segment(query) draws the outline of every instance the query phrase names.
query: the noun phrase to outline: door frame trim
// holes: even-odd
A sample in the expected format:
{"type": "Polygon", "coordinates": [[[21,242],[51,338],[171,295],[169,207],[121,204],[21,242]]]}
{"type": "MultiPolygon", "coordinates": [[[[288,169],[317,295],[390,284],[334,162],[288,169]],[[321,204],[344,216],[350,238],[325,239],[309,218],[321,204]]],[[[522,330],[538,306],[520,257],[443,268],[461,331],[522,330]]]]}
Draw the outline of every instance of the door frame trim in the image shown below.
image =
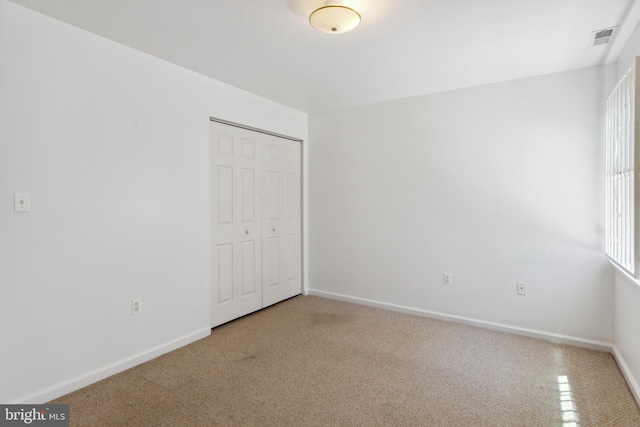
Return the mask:
{"type": "Polygon", "coordinates": [[[293,141],[302,143],[304,140],[297,138],[277,133],[266,130],[245,125],[229,121],[214,117],[210,116],[209,121],[215,122],[247,130],[265,134],[293,141]]]}

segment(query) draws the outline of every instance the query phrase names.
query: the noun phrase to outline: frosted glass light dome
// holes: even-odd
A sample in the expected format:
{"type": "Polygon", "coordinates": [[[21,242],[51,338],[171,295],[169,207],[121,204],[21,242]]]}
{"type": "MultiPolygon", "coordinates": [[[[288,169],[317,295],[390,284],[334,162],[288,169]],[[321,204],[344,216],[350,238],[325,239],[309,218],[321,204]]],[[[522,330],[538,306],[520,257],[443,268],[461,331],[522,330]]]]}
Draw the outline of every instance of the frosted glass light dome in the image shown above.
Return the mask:
{"type": "Polygon", "coordinates": [[[358,12],[351,8],[330,0],[326,5],[315,10],[309,17],[309,21],[312,26],[320,31],[330,34],[341,34],[352,30],[360,24],[361,18],[358,12]]]}

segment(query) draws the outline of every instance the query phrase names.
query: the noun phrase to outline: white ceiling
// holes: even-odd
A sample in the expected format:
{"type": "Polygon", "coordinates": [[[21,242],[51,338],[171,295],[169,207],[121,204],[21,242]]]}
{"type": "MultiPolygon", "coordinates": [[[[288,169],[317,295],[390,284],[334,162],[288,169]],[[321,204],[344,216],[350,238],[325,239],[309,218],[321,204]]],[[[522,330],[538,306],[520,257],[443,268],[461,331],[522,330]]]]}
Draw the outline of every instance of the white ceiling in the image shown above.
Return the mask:
{"type": "Polygon", "coordinates": [[[329,35],[313,29],[308,22],[309,12],[324,4],[322,0],[11,0],[17,3],[126,45],[304,112],[312,113],[570,70],[614,61],[640,17],[640,0],[345,0],[345,4],[355,7],[362,16],[362,25],[349,34],[329,35]],[[590,47],[592,31],[617,25],[619,30],[610,45],[590,47]]]}

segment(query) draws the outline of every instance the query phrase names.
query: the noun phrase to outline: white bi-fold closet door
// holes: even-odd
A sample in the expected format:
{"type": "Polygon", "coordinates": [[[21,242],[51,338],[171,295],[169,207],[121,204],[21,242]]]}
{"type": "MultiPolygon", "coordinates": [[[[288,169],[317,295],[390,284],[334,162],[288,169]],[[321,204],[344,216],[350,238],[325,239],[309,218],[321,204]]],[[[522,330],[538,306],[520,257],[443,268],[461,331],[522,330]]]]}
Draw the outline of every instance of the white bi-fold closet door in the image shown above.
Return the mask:
{"type": "Polygon", "coordinates": [[[269,134],[217,122],[212,120],[210,125],[211,179],[211,328],[301,293],[301,207],[300,142],[269,134]]]}

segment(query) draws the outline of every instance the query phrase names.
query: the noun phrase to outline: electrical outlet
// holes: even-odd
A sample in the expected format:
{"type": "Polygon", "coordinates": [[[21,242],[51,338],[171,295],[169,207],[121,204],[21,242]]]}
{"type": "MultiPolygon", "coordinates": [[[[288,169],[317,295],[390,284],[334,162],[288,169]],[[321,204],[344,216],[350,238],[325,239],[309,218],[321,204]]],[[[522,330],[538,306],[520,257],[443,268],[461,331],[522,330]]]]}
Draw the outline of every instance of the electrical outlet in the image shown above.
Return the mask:
{"type": "Polygon", "coordinates": [[[136,300],[132,300],[132,315],[140,314],[142,311],[142,307],[141,300],[137,299],[136,300]]]}
{"type": "Polygon", "coordinates": [[[443,284],[446,285],[452,285],[452,274],[450,273],[443,273],[443,284]]]}
{"type": "Polygon", "coordinates": [[[517,282],[517,295],[526,296],[526,283],[524,282],[517,282]]]}

